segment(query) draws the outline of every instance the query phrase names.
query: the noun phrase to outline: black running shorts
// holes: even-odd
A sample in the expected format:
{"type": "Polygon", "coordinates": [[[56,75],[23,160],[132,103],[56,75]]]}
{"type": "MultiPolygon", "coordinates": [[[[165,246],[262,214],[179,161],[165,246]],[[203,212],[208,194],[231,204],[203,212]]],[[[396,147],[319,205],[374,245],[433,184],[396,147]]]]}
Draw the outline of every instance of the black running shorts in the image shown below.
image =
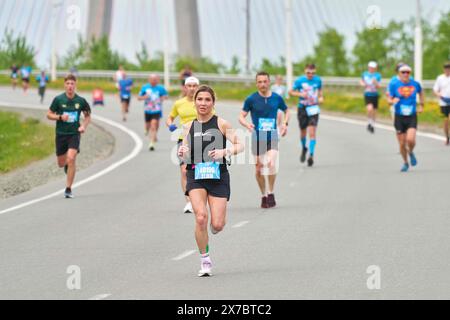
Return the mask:
{"type": "Polygon", "coordinates": [[[154,114],[149,114],[145,113],[145,122],[149,122],[153,120],[160,120],[161,116],[161,114],[160,113],[154,114]]]}
{"type": "Polygon", "coordinates": [[[394,125],[397,133],[399,134],[403,134],[407,132],[409,128],[410,129],[417,129],[418,125],[418,122],[417,115],[408,116],[396,115],[395,116],[394,125]]]}
{"type": "Polygon", "coordinates": [[[69,149],[74,149],[78,151],[79,154],[80,150],[80,134],[76,134],[74,135],[56,135],[55,141],[56,147],[56,155],[59,156],[66,154],[69,149]]]}
{"type": "Polygon", "coordinates": [[[372,104],[374,108],[374,109],[378,109],[379,103],[379,96],[364,96],[365,100],[365,104],[366,106],[370,104],[372,104]]]}
{"type": "Polygon", "coordinates": [[[305,108],[304,107],[302,108],[298,108],[297,118],[298,118],[299,125],[301,130],[307,129],[310,126],[317,127],[319,122],[319,115],[309,116],[308,116],[305,108]]]}
{"type": "Polygon", "coordinates": [[[450,113],[450,105],[448,106],[441,106],[441,110],[442,114],[446,117],[449,117],[450,113]]]}
{"type": "Polygon", "coordinates": [[[195,180],[195,174],[194,170],[187,170],[187,178],[186,191],[185,195],[189,197],[189,192],[196,189],[202,189],[206,190],[208,195],[219,198],[226,198],[229,202],[231,193],[230,188],[230,179],[228,171],[222,171],[220,175],[220,180],[195,180]]]}

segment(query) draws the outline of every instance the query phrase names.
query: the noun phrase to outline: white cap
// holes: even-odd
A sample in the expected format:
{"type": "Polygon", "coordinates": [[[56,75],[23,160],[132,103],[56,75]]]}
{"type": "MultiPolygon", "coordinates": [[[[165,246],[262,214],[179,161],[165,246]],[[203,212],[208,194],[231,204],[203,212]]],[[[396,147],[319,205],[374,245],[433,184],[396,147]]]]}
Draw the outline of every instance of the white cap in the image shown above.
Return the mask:
{"type": "Polygon", "coordinates": [[[199,85],[200,83],[200,81],[195,77],[189,77],[187,78],[186,78],[184,83],[186,84],[184,85],[190,84],[194,84],[199,85]]]}
{"type": "Polygon", "coordinates": [[[406,65],[402,65],[399,69],[400,72],[404,71],[408,71],[412,72],[412,68],[409,66],[405,64],[406,65]]]}
{"type": "Polygon", "coordinates": [[[371,68],[377,68],[378,65],[377,64],[375,61],[371,61],[370,63],[369,61],[368,67],[371,68]]]}

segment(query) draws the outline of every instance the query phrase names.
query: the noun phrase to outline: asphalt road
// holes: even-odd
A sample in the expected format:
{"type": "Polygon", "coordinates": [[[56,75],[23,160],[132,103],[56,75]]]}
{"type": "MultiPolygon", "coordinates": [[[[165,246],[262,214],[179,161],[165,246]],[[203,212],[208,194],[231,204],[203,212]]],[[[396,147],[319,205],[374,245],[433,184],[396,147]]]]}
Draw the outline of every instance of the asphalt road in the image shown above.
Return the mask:
{"type": "MultiPolygon", "coordinates": [[[[378,129],[375,135],[369,135],[361,125],[322,118],[320,122],[315,168],[308,168],[299,163],[298,129],[295,118],[290,122],[289,133],[280,145],[280,170],[276,188],[277,208],[260,210],[260,197],[251,164],[232,165],[231,170],[232,194],[225,231],[209,239],[214,267],[214,277],[198,279],[199,260],[194,237],[194,216],[182,214],[184,201],[179,184],[179,169],[171,160],[174,143],[167,129],[162,126],[156,152],[147,152],[143,126],[142,105],[133,99],[129,121],[123,126],[136,133],[134,137],[119,127],[96,120],[114,135],[117,144],[113,156],[79,173],[75,181],[82,181],[124,159],[124,163],[98,178],[75,189],[75,199],[67,200],[62,198],[64,179],[35,189],[27,193],[0,202],[0,256],[0,299],[446,299],[450,299],[450,203],[449,199],[450,149],[443,146],[443,141],[419,136],[417,151],[419,166],[406,174],[400,173],[401,161],[394,132],[378,129]],[[367,283],[375,274],[366,273],[371,265],[379,271],[380,289],[370,290],[367,283]],[[79,290],[70,290],[67,285],[75,278],[69,266],[76,266],[81,273],[79,290]],[[3,212],[10,208],[44,196],[60,191],[56,196],[13,211],[3,212]]],[[[0,101],[45,108],[36,104],[38,97],[33,91],[27,95],[0,87],[0,101]]],[[[117,98],[108,95],[106,108],[94,108],[94,114],[122,124],[117,98]]],[[[237,127],[240,104],[219,101],[216,112],[237,127]]],[[[164,111],[166,117],[172,103],[168,102],[164,111]]],[[[54,96],[55,92],[49,92],[47,103],[54,96]]]]}

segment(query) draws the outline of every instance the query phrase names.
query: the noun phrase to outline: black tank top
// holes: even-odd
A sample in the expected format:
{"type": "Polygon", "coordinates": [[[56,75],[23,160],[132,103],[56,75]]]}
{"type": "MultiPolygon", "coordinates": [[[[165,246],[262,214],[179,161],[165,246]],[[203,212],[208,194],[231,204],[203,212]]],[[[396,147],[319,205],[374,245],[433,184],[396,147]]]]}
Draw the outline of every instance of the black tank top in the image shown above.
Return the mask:
{"type": "MultiPolygon", "coordinates": [[[[218,117],[214,115],[207,123],[201,123],[197,120],[194,120],[191,127],[187,138],[190,151],[190,158],[187,162],[187,170],[195,170],[195,163],[214,162],[214,160],[214,159],[208,156],[208,152],[214,150],[221,150],[226,148],[226,138],[218,126],[218,117]]],[[[227,171],[226,159],[222,158],[221,160],[216,160],[215,162],[220,163],[220,169],[222,172],[227,171]]]]}

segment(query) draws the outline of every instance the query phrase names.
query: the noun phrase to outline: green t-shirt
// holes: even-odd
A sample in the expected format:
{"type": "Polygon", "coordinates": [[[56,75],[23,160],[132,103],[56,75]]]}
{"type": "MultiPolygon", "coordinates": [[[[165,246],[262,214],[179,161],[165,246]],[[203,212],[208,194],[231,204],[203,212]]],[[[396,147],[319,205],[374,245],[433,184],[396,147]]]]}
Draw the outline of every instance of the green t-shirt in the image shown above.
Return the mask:
{"type": "Polygon", "coordinates": [[[81,112],[86,112],[90,114],[91,110],[90,106],[86,100],[76,94],[72,100],[68,98],[65,93],[55,97],[50,107],[51,111],[59,115],[68,114],[69,116],[68,121],[57,121],[56,128],[56,135],[71,135],[78,134],[78,129],[80,126],[80,118],[81,112]]]}

